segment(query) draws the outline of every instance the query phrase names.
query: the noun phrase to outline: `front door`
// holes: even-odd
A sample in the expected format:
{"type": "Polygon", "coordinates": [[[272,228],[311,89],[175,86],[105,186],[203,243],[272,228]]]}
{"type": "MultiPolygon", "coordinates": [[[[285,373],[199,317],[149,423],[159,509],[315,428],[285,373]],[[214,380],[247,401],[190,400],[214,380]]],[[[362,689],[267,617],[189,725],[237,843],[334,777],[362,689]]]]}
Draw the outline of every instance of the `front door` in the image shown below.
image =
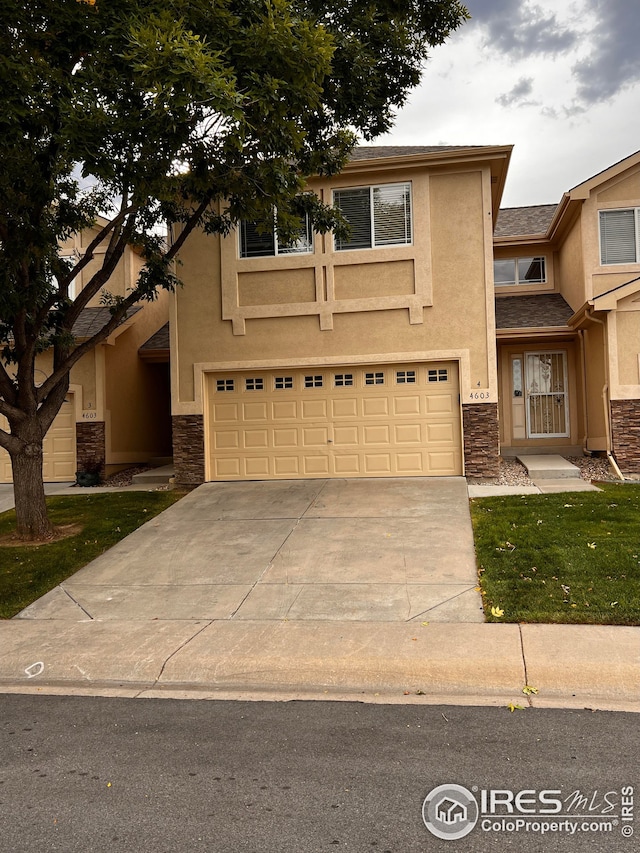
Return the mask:
{"type": "Polygon", "coordinates": [[[567,376],[567,363],[565,351],[525,353],[525,383],[527,438],[553,438],[568,437],[569,430],[567,376]]]}

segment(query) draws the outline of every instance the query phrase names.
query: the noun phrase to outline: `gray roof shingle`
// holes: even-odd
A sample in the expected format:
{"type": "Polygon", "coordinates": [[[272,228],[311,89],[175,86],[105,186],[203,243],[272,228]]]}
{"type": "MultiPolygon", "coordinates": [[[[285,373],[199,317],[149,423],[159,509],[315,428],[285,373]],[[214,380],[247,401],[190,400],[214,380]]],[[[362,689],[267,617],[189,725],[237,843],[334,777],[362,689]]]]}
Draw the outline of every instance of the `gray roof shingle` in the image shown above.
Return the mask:
{"type": "Polygon", "coordinates": [[[541,327],[566,327],[568,320],[574,313],[572,309],[560,294],[541,294],[503,297],[497,297],[495,301],[496,326],[497,330],[504,329],[530,328],[541,327]]]}
{"type": "MultiPolygon", "coordinates": [[[[101,329],[111,319],[111,313],[109,307],[89,307],[82,310],[73,328],[73,333],[75,337],[82,338],[89,338],[101,329]]],[[[126,321],[141,309],[141,306],[134,306],[128,310],[121,323],[126,321]]]]}
{"type": "Polygon", "coordinates": [[[539,235],[544,235],[547,231],[557,207],[556,203],[549,205],[542,205],[512,208],[500,208],[494,233],[494,237],[505,237],[539,235]]]}
{"type": "Polygon", "coordinates": [[[168,350],[170,347],[169,326],[169,322],[167,322],[143,344],[141,345],[140,350],[148,351],[151,350],[168,350]]]}
{"type": "Polygon", "coordinates": [[[481,149],[489,146],[477,146],[457,145],[445,146],[442,145],[438,146],[358,146],[351,151],[350,160],[355,161],[359,160],[378,159],[401,156],[407,156],[423,154],[435,154],[450,151],[470,149],[481,149]]]}

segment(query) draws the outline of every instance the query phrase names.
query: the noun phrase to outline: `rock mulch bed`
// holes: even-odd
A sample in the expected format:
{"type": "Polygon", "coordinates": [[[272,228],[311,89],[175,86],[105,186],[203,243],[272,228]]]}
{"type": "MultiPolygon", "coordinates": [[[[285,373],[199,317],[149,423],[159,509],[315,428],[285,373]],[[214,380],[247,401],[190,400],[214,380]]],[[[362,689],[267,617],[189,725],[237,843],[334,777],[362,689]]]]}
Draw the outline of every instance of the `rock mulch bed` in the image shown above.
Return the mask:
{"type": "MultiPolygon", "coordinates": [[[[604,458],[583,456],[585,457],[567,457],[568,461],[580,468],[581,478],[587,481],[619,481],[611,470],[608,460],[604,458]]],[[[500,458],[500,473],[495,482],[501,485],[533,485],[524,466],[515,459],[507,458],[500,458]]]]}

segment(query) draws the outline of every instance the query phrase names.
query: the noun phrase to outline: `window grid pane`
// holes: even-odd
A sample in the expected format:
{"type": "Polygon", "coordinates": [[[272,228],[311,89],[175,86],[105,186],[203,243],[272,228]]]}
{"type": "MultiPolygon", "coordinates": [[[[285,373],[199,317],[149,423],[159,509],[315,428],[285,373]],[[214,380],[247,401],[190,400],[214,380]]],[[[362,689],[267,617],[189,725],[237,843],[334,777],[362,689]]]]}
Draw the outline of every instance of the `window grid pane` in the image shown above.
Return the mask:
{"type": "Polygon", "coordinates": [[[245,390],[249,391],[260,390],[264,390],[264,382],[263,378],[247,378],[245,381],[245,390]]]}
{"type": "Polygon", "coordinates": [[[219,392],[234,391],[235,383],[233,379],[217,379],[216,384],[216,390],[219,392]]]}
{"type": "Polygon", "coordinates": [[[304,382],[305,388],[323,387],[323,375],[309,375],[304,377],[304,382]]]}
{"type": "Polygon", "coordinates": [[[416,372],[413,370],[408,370],[406,371],[396,371],[396,384],[416,384],[416,372]]]}
{"type": "Polygon", "coordinates": [[[334,383],[335,387],[345,387],[354,385],[353,374],[350,373],[346,374],[334,374],[334,383]]]}
{"type": "Polygon", "coordinates": [[[369,372],[365,374],[365,385],[373,385],[375,384],[380,385],[384,384],[384,372],[369,372]]]}
{"type": "Polygon", "coordinates": [[[428,382],[448,382],[448,370],[443,368],[438,369],[428,369],[428,382]]]}
{"type": "Polygon", "coordinates": [[[275,377],[274,381],[274,385],[276,390],[292,389],[294,386],[293,377],[289,376],[283,377],[275,377]]]}

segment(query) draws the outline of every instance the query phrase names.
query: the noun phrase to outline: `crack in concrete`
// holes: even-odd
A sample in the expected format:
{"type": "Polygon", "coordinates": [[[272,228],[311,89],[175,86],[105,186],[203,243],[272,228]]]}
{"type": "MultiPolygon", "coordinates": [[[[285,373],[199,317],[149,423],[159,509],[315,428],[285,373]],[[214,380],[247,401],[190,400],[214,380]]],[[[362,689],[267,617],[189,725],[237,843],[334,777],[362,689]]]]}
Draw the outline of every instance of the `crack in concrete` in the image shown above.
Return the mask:
{"type": "Polygon", "coordinates": [[[183,642],[172,652],[166,658],[161,667],[158,675],[151,686],[143,688],[134,698],[139,698],[142,694],[148,690],[152,690],[157,687],[166,667],[171,659],[187,646],[191,642],[205,630],[213,624],[216,620],[211,620],[183,642]]]}

